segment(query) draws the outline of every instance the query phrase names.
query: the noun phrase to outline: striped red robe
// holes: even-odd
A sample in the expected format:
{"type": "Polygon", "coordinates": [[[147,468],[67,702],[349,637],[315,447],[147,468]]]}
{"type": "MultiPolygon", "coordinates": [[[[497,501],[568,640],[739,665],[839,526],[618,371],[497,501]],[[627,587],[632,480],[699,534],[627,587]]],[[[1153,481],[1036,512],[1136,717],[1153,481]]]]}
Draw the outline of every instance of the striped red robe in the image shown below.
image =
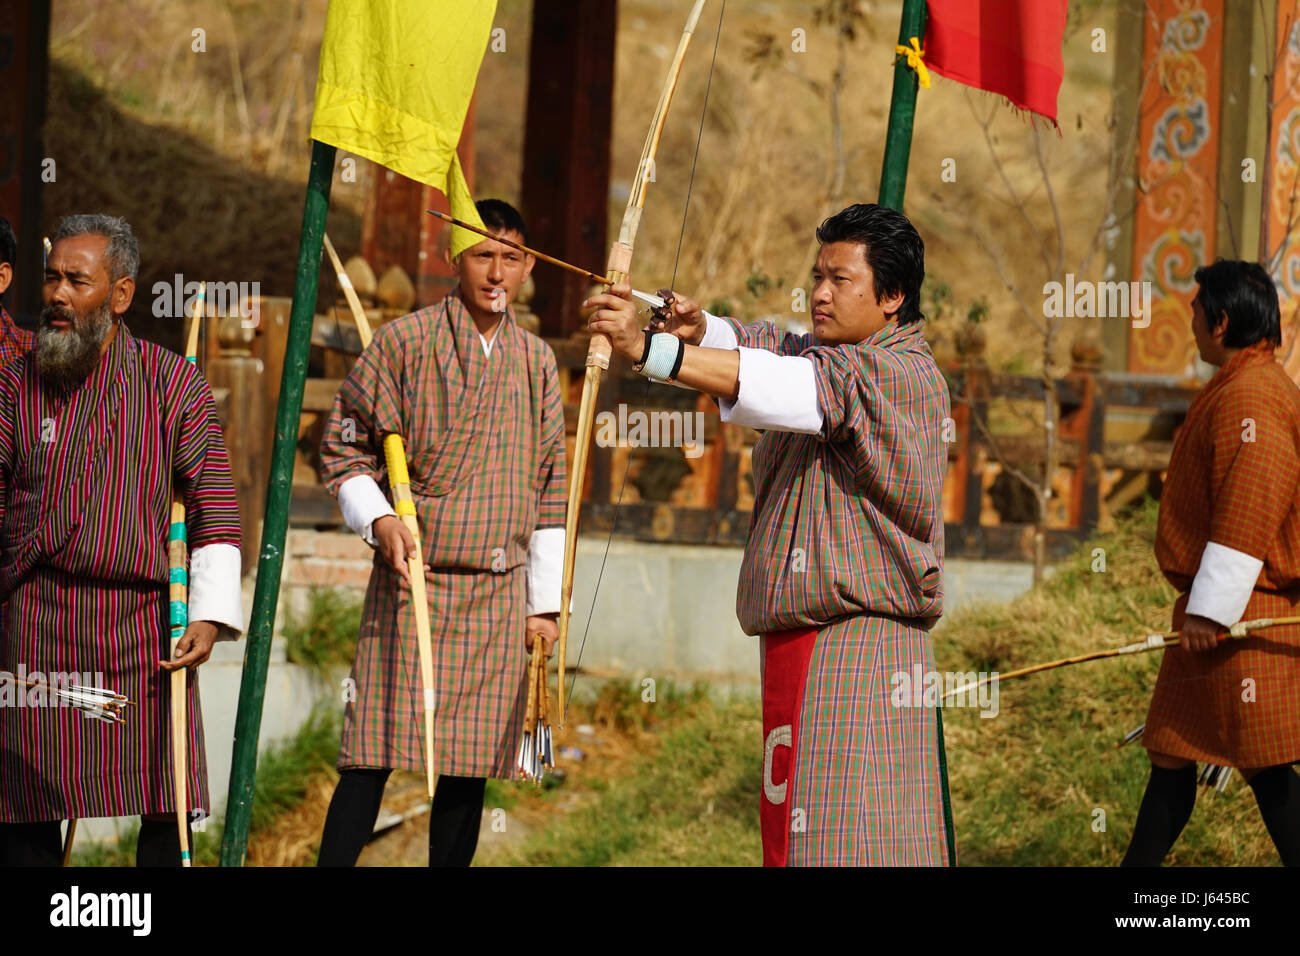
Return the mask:
{"type": "MultiPolygon", "coordinates": [[[[746,633],[767,635],[764,645],[782,655],[792,629],[815,630],[807,659],[779,665],[806,671],[795,730],[772,728],[766,741],[763,800],[784,808],[790,820],[786,853],[772,853],[765,831],[765,860],[796,865],[944,865],[947,857],[935,714],[931,708],[891,705],[894,674],[934,671],[930,630],[942,611],[943,516],[941,503],[946,451],[940,435],[949,411],[948,390],[918,324],[888,326],[857,345],[819,346],[811,335],[783,334],[770,325],[745,326],[728,319],[740,346],[811,360],[823,422],[820,435],[768,430],[753,448],[755,502],[738,588],[737,615],[746,633]]],[[[797,690],[799,674],[775,676],[797,690]]],[[[765,693],[774,686],[770,667],[764,675],[765,693]]]]}
{"type": "MultiPolygon", "coordinates": [[[[472,318],[454,289],[442,302],[382,326],[341,386],[321,444],[322,479],[334,495],[347,480],[364,475],[375,479],[392,500],[381,444],[385,433],[402,434],[426,560],[435,684],[434,758],[439,774],[511,778],[526,704],[525,567],[531,534],[538,529],[563,528],[565,509],[565,428],[555,355],[542,340],[517,326],[509,310],[486,357],[472,318]]],[[[346,708],[339,767],[385,767],[424,771],[423,706],[411,592],[377,551],[364,606],[353,676],[356,698],[346,708]]]]}
{"type": "MultiPolygon", "coordinates": [[[[1300,393],[1264,343],[1235,354],[1198,392],[1175,442],[1160,505],[1155,552],[1162,572],[1180,594],[1174,608],[1172,626],[1180,629],[1206,554],[1226,547],[1239,557],[1262,562],[1253,588],[1220,625],[1261,618],[1300,616],[1300,393]]],[[[1209,652],[1190,652],[1177,647],[1164,652],[1142,742],[1151,751],[1220,765],[1255,768],[1300,761],[1300,625],[1261,629],[1246,638],[1226,640],[1209,652]]],[[[1208,576],[1204,582],[1209,605],[1231,601],[1232,582],[1208,576]]]]}
{"type": "MultiPolygon", "coordinates": [[[[135,338],[122,325],[98,366],[80,387],[62,396],[42,387],[32,353],[0,370],[0,602],[6,602],[4,636],[0,638],[0,671],[87,674],[133,701],[123,724],[113,726],[62,707],[0,707],[0,823],[174,811],[170,733],[170,677],[157,662],[169,656],[167,535],[173,483],[184,493],[191,552],[209,544],[239,545],[239,522],[227,455],[210,390],[195,368],[171,352],[135,338]]],[[[191,808],[210,809],[197,681],[190,676],[189,788],[191,808]]]]}

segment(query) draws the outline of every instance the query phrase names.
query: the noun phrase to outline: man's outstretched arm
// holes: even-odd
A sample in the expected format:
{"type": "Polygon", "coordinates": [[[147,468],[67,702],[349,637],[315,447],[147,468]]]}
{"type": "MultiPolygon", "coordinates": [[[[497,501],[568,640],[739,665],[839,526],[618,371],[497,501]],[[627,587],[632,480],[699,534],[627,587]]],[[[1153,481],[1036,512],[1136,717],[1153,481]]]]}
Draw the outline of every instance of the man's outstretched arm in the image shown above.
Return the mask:
{"type": "MultiPolygon", "coordinates": [[[[822,422],[813,363],[804,357],[778,355],[766,349],[737,346],[717,324],[724,322],[697,310],[671,318],[665,328],[687,343],[673,381],[719,399],[723,421],[763,429],[773,429],[814,434],[821,430],[822,422]]],[[[589,319],[589,329],[609,335],[615,349],[635,364],[641,364],[646,348],[646,336],[640,324],[635,304],[630,300],[630,286],[623,284],[612,287],[611,292],[589,298],[583,307],[596,309],[589,319]]]]}

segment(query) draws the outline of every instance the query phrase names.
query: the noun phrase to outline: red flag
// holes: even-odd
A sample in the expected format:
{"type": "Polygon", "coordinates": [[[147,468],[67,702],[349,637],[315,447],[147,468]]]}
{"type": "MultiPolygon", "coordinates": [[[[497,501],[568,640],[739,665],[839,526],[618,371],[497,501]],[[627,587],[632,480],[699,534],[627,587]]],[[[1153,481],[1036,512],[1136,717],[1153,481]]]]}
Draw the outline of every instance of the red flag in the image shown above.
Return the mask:
{"type": "Polygon", "coordinates": [[[1056,124],[1057,96],[1064,74],[1062,46],[1067,14],[1067,0],[930,0],[923,60],[930,69],[959,82],[1002,95],[1018,106],[1046,117],[1056,124]]]}

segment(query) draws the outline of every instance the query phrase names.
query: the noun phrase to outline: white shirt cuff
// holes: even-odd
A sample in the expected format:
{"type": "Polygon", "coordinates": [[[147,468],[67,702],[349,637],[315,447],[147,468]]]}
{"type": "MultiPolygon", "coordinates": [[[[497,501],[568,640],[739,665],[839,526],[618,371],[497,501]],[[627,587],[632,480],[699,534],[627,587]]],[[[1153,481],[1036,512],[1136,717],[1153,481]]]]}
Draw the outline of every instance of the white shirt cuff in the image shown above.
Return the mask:
{"type": "Polygon", "coordinates": [[[358,475],[346,480],[339,488],[337,497],[344,520],[348,527],[363,538],[372,547],[377,546],[373,534],[373,522],[380,517],[397,514],[374,479],[368,475],[358,475]]]}
{"type": "Polygon", "coordinates": [[[234,545],[218,543],[195,548],[190,558],[188,594],[188,613],[190,622],[209,621],[223,626],[218,628],[218,639],[223,640],[235,640],[243,631],[241,568],[241,550],[234,545]]]}
{"type": "Polygon", "coordinates": [[[722,422],[752,427],[817,435],[822,429],[823,415],[818,404],[815,372],[812,360],[798,356],[779,356],[769,351],[740,347],[739,392],[735,403],[722,398],[719,403],[722,422]]]}
{"type": "Polygon", "coordinates": [[[1262,570],[1264,562],[1245,553],[1214,542],[1208,542],[1203,552],[1199,568],[1192,585],[1185,613],[1208,618],[1226,628],[1240,621],[1262,570]]]}
{"type": "Polygon", "coordinates": [[[534,530],[530,538],[526,568],[527,593],[526,612],[528,616],[556,613],[560,613],[565,536],[565,528],[546,528],[534,530]]]}
{"type": "Polygon", "coordinates": [[[730,324],[724,320],[707,312],[702,310],[706,320],[706,330],[699,347],[734,350],[739,347],[738,337],[730,324]]]}

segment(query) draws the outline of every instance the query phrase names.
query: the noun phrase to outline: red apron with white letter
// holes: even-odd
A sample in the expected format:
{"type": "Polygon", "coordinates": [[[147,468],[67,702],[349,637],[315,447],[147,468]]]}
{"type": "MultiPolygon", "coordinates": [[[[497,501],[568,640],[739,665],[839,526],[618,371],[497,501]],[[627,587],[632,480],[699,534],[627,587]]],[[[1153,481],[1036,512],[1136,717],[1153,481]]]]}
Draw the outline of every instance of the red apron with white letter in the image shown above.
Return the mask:
{"type": "Polygon", "coordinates": [[[798,738],[808,665],[815,642],[816,627],[768,633],[762,636],[762,693],[764,748],[763,780],[760,801],[760,812],[764,866],[786,866],[791,828],[789,790],[788,784],[794,774],[794,743],[798,738]]]}

